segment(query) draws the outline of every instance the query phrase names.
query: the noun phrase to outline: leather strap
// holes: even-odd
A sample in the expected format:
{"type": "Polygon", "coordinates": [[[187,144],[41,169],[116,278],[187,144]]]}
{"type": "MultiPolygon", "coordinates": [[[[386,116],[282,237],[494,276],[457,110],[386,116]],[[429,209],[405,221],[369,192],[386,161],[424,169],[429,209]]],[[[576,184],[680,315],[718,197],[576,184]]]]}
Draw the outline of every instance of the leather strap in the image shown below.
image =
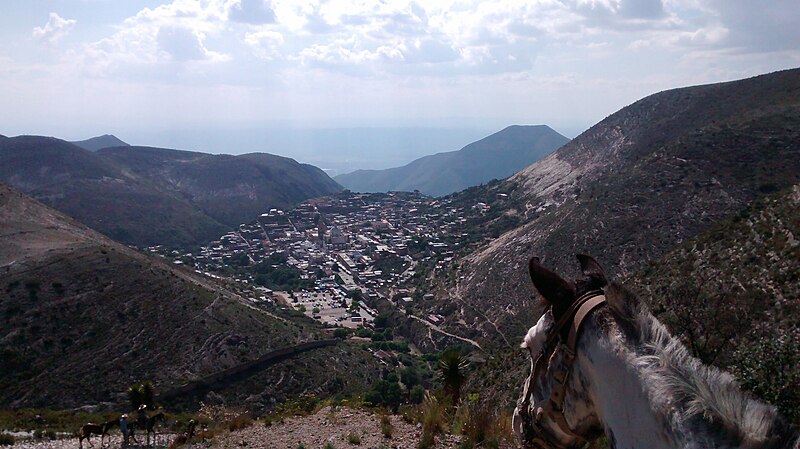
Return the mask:
{"type": "Polygon", "coordinates": [[[551,394],[544,406],[542,412],[555,422],[561,432],[572,437],[585,444],[586,440],[572,431],[567,422],[563,412],[563,404],[566,393],[567,384],[572,367],[577,341],[582,323],[592,311],[606,302],[605,296],[599,291],[594,291],[583,295],[574,302],[551,330],[539,355],[536,360],[531,374],[527,380],[524,390],[522,405],[522,412],[526,417],[532,428],[526,429],[526,434],[537,433],[541,436],[531,435],[530,443],[535,447],[555,448],[557,446],[546,440],[538,421],[540,416],[536,416],[532,421],[529,415],[530,399],[533,393],[533,386],[539,373],[546,365],[543,364],[552,353],[559,349],[564,353],[559,366],[553,376],[555,381],[551,394]],[[567,323],[571,323],[566,344],[555,345],[567,323]]]}
{"type": "Polygon", "coordinates": [[[567,346],[574,354],[576,348],[577,340],[581,326],[584,320],[593,310],[606,302],[606,297],[603,295],[599,295],[591,298],[582,304],[575,316],[569,331],[567,346]]]}

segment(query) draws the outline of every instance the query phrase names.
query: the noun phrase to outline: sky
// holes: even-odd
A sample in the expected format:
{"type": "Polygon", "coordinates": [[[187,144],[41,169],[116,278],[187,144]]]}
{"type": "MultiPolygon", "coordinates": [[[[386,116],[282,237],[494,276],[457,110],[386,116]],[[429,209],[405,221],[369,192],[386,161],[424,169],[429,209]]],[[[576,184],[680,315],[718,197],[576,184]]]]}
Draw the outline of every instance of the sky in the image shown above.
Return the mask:
{"type": "MultiPolygon", "coordinates": [[[[452,149],[511,124],[547,124],[570,138],[622,107],[652,93],[671,88],[737,79],[800,66],[800,8],[796,0],[526,0],[522,1],[408,0],[144,0],[0,0],[0,135],[41,134],[76,140],[110,132],[131,143],[235,153],[259,149],[312,162],[325,143],[346,135],[352,145],[364,129],[446,130],[447,139],[431,137],[429,146],[419,145],[422,133],[395,149],[396,160],[452,149]],[[302,151],[292,144],[308,129],[322,136],[302,151]]],[[[357,151],[380,154],[378,142],[357,151]]],[[[352,164],[370,165],[368,154],[352,164]]]]}

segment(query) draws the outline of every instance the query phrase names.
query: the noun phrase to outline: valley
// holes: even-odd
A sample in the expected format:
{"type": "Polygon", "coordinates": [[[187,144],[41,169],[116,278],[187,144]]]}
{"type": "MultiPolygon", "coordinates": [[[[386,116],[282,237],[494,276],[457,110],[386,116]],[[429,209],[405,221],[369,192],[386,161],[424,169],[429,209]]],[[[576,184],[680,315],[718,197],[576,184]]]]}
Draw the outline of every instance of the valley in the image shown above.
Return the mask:
{"type": "Polygon", "coordinates": [[[800,70],[794,69],[739,81],[660,92],[626,106],[543,158],[510,176],[437,197],[418,191],[360,193],[342,189],[317,169],[268,154],[230,156],[131,146],[87,150],[57,139],[23,137],[0,139],[3,178],[41,200],[42,204],[7,186],[1,191],[0,268],[2,275],[0,358],[9,369],[0,376],[0,403],[7,407],[123,409],[126,387],[149,379],[158,390],[163,405],[194,413],[203,402],[236,409],[268,421],[285,406],[313,394],[309,415],[336,401],[354,401],[366,409],[405,410],[422,425],[421,410],[453,396],[441,373],[448,358],[467,370],[460,385],[469,399],[439,412],[455,425],[459,413],[491,413],[488,423],[503,428],[531,364],[517,346],[544,310],[525,268],[533,255],[568,273],[575,253],[590,253],[602,261],[610,276],[629,286],[702,362],[732,371],[748,390],[773,402],[795,424],[799,417],[798,378],[790,368],[798,362],[797,280],[798,190],[800,183],[800,70]],[[73,219],[46,206],[85,205],[88,191],[126,210],[122,214],[99,199],[89,201],[103,214],[101,225],[79,214],[73,219]],[[132,230],[108,231],[109,236],[140,244],[143,253],[96,232],[122,226],[132,230]],[[183,222],[204,230],[189,237],[162,237],[185,229],[183,222]],[[119,191],[149,198],[130,209],[119,191]],[[298,190],[280,194],[273,181],[298,190]],[[148,220],[137,218],[137,206],[148,210],[148,220]],[[154,206],[164,206],[164,214],[151,215],[154,206]],[[31,168],[46,159],[45,170],[31,168]]]}

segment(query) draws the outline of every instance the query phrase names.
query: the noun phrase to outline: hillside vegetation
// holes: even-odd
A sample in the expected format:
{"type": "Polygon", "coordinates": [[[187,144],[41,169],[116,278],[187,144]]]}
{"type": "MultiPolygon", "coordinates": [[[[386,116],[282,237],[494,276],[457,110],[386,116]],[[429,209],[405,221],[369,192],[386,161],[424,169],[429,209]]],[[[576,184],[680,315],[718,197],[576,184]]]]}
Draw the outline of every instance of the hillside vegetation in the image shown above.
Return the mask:
{"type": "MultiPolygon", "coordinates": [[[[212,280],[127,248],[6,186],[0,186],[0,338],[0,407],[32,406],[62,408],[109,402],[123,402],[127,386],[146,379],[153,381],[159,391],[252,360],[269,351],[318,338],[321,329],[311,321],[273,308],[256,306],[251,301],[212,280]]],[[[363,389],[375,375],[375,361],[345,346],[313,351],[272,368],[266,378],[257,378],[214,392],[211,397],[249,399],[252,409],[268,408],[291,394],[363,389]],[[360,366],[359,373],[339,376],[335,385],[329,375],[352,365],[360,366]],[[325,360],[330,370],[321,374],[316,368],[325,360]]]]}
{"type": "Polygon", "coordinates": [[[348,189],[358,192],[419,191],[430,196],[441,196],[485,183],[495,179],[504,179],[543,157],[570,140],[545,125],[537,126],[511,126],[478,141],[472,143],[457,151],[447,152],[423,157],[401,167],[382,170],[358,170],[348,174],[338,175],[334,179],[348,189]]]}
{"type": "Polygon", "coordinates": [[[561,272],[574,273],[573,256],[577,252],[595,255],[613,276],[635,273],[671,249],[764,196],[800,182],[800,70],[790,70],[740,81],[667,91],[647,97],[606,118],[551,155],[498,185],[486,187],[487,194],[463,193],[491,199],[493,191],[509,194],[503,201],[504,216],[513,217],[505,233],[464,259],[455,282],[441,287],[442,303],[453,303],[458,308],[448,319],[449,329],[470,338],[511,347],[540,314],[525,267],[529,257],[536,255],[561,272]]]}
{"type": "Polygon", "coordinates": [[[93,152],[58,139],[34,136],[21,136],[0,140],[0,181],[6,182],[120,242],[142,246],[161,244],[186,246],[204,243],[274,207],[285,208],[306,199],[336,192],[342,188],[316,167],[298,163],[292,159],[260,153],[238,156],[220,155],[156,148],[127,146],[101,149],[93,152]]]}

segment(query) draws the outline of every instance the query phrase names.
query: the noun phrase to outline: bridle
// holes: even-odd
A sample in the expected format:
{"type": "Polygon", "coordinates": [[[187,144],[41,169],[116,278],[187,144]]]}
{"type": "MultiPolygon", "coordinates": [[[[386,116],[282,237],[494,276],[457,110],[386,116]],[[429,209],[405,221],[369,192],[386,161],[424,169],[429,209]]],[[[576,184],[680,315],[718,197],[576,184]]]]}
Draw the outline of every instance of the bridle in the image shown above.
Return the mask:
{"type": "Polygon", "coordinates": [[[528,448],[537,449],[555,449],[561,447],[559,443],[553,441],[552,435],[542,425],[546,416],[557,425],[560,431],[585,445],[586,439],[574,432],[569,426],[564,415],[563,406],[569,377],[573,364],[578,336],[582,324],[590,312],[606,303],[606,299],[601,290],[588,292],[575,300],[550,331],[540,353],[536,359],[530,376],[525,384],[522,400],[517,407],[522,419],[523,445],[528,448]],[[543,372],[550,367],[548,361],[557,350],[564,354],[553,369],[554,384],[549,396],[535,412],[533,417],[529,416],[531,400],[536,381],[543,372]],[[568,324],[569,330],[566,342],[561,338],[568,324]]]}

